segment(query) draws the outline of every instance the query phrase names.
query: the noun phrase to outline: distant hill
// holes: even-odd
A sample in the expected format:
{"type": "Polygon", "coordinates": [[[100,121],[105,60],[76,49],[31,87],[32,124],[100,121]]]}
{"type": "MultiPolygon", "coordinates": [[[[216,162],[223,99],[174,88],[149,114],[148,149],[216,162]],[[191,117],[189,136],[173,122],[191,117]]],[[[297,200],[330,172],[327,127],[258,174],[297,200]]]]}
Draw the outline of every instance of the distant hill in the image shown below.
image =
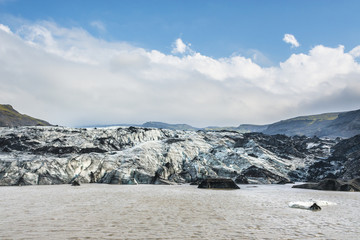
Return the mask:
{"type": "Polygon", "coordinates": [[[337,138],[335,137],[349,138],[354,136],[360,134],[360,110],[354,110],[356,111],[341,112],[317,114],[317,115],[302,116],[276,122],[272,124],[262,125],[242,124],[235,128],[230,127],[228,128],[214,127],[210,130],[235,130],[243,133],[252,132],[259,132],[270,135],[281,134],[289,136],[302,135],[311,137],[313,136],[322,137],[337,138]]]}
{"type": "Polygon", "coordinates": [[[242,133],[255,132],[259,132],[270,135],[281,134],[289,136],[301,135],[312,137],[311,136],[337,138],[335,137],[350,138],[360,133],[360,110],[346,112],[326,113],[321,114],[297,117],[265,125],[242,124],[237,127],[225,127],[211,126],[203,128],[197,128],[187,124],[170,124],[162,122],[147,122],[141,125],[127,124],[105,125],[88,126],[91,127],[122,126],[131,126],[153,128],[160,128],[174,130],[197,131],[197,130],[212,131],[237,131],[242,133]]]}
{"type": "Polygon", "coordinates": [[[267,130],[268,125],[259,125],[245,124],[241,124],[240,126],[235,129],[243,133],[252,132],[261,132],[265,130],[266,128],[267,130]]]}
{"type": "Polygon", "coordinates": [[[196,128],[186,124],[171,124],[160,122],[147,122],[141,125],[142,127],[155,128],[160,128],[174,130],[195,131],[196,131],[200,129],[201,128],[196,128]]]}
{"type": "Polygon", "coordinates": [[[84,127],[91,127],[89,128],[98,127],[112,127],[116,126],[131,127],[129,126],[136,127],[152,128],[165,129],[175,130],[192,131],[196,131],[202,129],[200,128],[192,127],[192,126],[185,124],[171,124],[162,122],[158,122],[150,121],[143,124],[116,124],[98,125],[93,125],[81,126],[84,127]]]}
{"type": "Polygon", "coordinates": [[[37,119],[24,114],[22,114],[18,112],[10,105],[4,105],[0,104],[0,127],[4,127],[25,126],[48,126],[52,125],[43,120],[37,119]]]}
{"type": "MultiPolygon", "coordinates": [[[[260,132],[271,135],[278,134],[284,134],[289,136],[300,135],[310,136],[327,137],[335,138],[338,137],[348,138],[360,134],[360,110],[355,110],[355,111],[332,113],[327,113],[315,115],[303,116],[293,118],[277,122],[272,124],[260,126],[258,129],[254,128],[255,132],[260,132]]],[[[237,128],[241,129],[242,125],[237,128]]]]}
{"type": "Polygon", "coordinates": [[[199,128],[199,130],[210,131],[240,131],[236,128],[238,127],[225,127],[213,126],[209,126],[204,128],[199,128]]]}

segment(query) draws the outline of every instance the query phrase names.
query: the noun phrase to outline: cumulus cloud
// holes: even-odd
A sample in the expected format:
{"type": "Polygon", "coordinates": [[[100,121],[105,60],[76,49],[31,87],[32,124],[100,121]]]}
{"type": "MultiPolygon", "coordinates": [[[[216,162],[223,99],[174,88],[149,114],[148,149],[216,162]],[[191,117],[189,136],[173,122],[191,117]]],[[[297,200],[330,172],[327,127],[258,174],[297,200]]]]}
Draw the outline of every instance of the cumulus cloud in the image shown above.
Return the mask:
{"type": "Polygon", "coordinates": [[[173,44],[173,48],[172,52],[173,54],[177,54],[178,53],[183,54],[187,52],[190,52],[191,50],[190,46],[192,45],[190,44],[186,44],[181,40],[183,39],[179,38],[178,39],[177,38],[173,44]]]}
{"type": "Polygon", "coordinates": [[[296,39],[294,35],[290,34],[285,34],[283,38],[283,41],[287,43],[291,44],[291,47],[299,47],[300,45],[298,41],[296,39]]]}
{"type": "Polygon", "coordinates": [[[42,21],[29,25],[30,24],[25,24],[18,28],[16,32],[26,43],[46,52],[57,55],[71,61],[93,64],[97,64],[106,61],[109,55],[113,55],[121,51],[125,50],[134,49],[129,44],[120,42],[112,43],[103,41],[92,36],[87,32],[80,28],[73,28],[69,29],[61,27],[52,22],[42,21]]]}
{"type": "Polygon", "coordinates": [[[269,67],[261,67],[250,58],[238,55],[217,59],[198,53],[187,54],[190,47],[181,40],[175,42],[174,50],[182,55],[166,54],[156,50],[148,50],[132,46],[122,42],[108,42],[94,37],[82,29],[76,28],[64,28],[52,22],[39,22],[32,24],[24,25],[12,32],[0,30],[0,102],[11,104],[21,112],[48,120],[54,124],[74,126],[93,124],[140,123],[151,120],[175,123],[188,123],[196,126],[219,125],[237,125],[241,123],[268,123],[293,116],[319,112],[318,106],[324,106],[325,111],[338,111],[359,108],[357,99],[360,94],[360,67],[355,58],[358,54],[359,46],[347,53],[343,45],[333,48],[320,45],[314,47],[307,53],[294,54],[277,66],[269,67]],[[333,109],[325,102],[337,102],[333,109]],[[349,109],[341,109],[345,105],[349,109]]]}
{"type": "Polygon", "coordinates": [[[349,52],[354,58],[360,57],[360,46],[358,46],[354,48],[349,52]]]}

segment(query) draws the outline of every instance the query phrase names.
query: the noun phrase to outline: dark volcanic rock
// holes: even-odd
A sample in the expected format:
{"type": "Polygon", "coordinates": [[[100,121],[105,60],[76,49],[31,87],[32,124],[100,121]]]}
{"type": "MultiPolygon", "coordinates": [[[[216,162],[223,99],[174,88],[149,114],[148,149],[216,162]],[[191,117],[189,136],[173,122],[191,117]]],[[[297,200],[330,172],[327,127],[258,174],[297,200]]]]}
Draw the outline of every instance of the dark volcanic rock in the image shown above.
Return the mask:
{"type": "Polygon", "coordinates": [[[48,146],[44,146],[40,148],[34,150],[34,153],[38,154],[41,153],[61,154],[75,153],[78,152],[78,148],[73,146],[67,147],[69,146],[63,147],[48,146]]]}
{"type": "Polygon", "coordinates": [[[321,209],[320,205],[319,207],[315,202],[313,205],[309,207],[309,210],[316,211],[320,211],[321,209]]]}
{"type": "Polygon", "coordinates": [[[245,178],[247,177],[243,175],[239,175],[235,180],[235,183],[240,184],[249,184],[249,182],[247,178],[245,178]]]}
{"type": "Polygon", "coordinates": [[[286,182],[290,182],[290,180],[286,178],[275,174],[266,169],[261,168],[254,166],[252,166],[242,171],[242,177],[243,175],[246,179],[247,180],[251,178],[251,179],[255,179],[262,183],[271,183],[286,182]]]}
{"type": "Polygon", "coordinates": [[[281,158],[290,159],[293,157],[303,158],[311,154],[321,154],[321,148],[325,143],[333,144],[335,140],[331,140],[325,141],[320,139],[316,137],[311,138],[303,136],[294,136],[290,137],[285,135],[280,134],[274,135],[268,135],[261,133],[245,133],[242,138],[233,139],[235,140],[234,148],[242,147],[246,148],[249,142],[249,141],[253,141],[262,147],[272,152],[281,158]],[[308,148],[308,143],[317,144],[321,147],[315,149],[308,148]]]}
{"type": "Polygon", "coordinates": [[[210,178],[204,180],[199,184],[198,188],[202,188],[217,189],[240,189],[235,183],[232,179],[220,178],[210,178]]]}
{"type": "Polygon", "coordinates": [[[75,181],[72,181],[71,186],[80,186],[80,184],[77,180],[73,180],[75,181]]]}
{"type": "Polygon", "coordinates": [[[309,183],[298,185],[294,185],[293,188],[300,188],[318,190],[339,191],[349,191],[353,192],[356,191],[360,191],[360,178],[359,178],[348,181],[344,181],[333,179],[325,179],[321,181],[318,183],[309,183]]]}
{"type": "Polygon", "coordinates": [[[203,181],[197,180],[192,182],[191,181],[190,185],[198,185],[203,181]]]}
{"type": "Polygon", "coordinates": [[[336,144],[332,149],[333,151],[331,155],[328,159],[320,160],[314,163],[308,167],[308,176],[307,181],[318,181],[325,178],[347,179],[351,179],[360,177],[360,135],[357,135],[351,138],[343,140],[336,144]]]}
{"type": "Polygon", "coordinates": [[[173,138],[169,138],[171,139],[167,139],[166,142],[167,144],[171,144],[185,141],[185,139],[173,138]]]}
{"type": "Polygon", "coordinates": [[[90,183],[96,183],[96,181],[95,174],[91,171],[89,175],[90,177],[90,183]]]}

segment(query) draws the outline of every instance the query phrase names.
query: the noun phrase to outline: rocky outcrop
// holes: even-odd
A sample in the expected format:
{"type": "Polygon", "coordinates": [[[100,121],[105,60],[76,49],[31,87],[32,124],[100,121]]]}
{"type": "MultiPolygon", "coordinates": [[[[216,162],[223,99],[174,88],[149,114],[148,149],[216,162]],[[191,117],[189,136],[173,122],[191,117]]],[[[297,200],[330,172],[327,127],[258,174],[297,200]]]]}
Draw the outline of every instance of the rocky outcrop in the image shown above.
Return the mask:
{"type": "Polygon", "coordinates": [[[232,179],[222,178],[209,178],[211,179],[206,179],[201,182],[198,187],[198,188],[215,189],[240,189],[232,179]]]}
{"type": "Polygon", "coordinates": [[[135,127],[119,127],[79,129],[59,127],[20,127],[8,128],[0,128],[0,185],[59,184],[67,184],[75,179],[82,183],[133,184],[168,184],[200,182],[205,179],[212,178],[224,178],[239,179],[242,175],[249,183],[276,183],[280,181],[304,181],[308,176],[307,172],[308,166],[322,159],[327,159],[331,154],[330,150],[338,141],[303,137],[288,137],[284,135],[278,135],[270,136],[259,133],[251,133],[243,134],[233,131],[177,131],[162,129],[135,127]]]}
{"type": "Polygon", "coordinates": [[[80,186],[80,184],[77,180],[73,180],[75,181],[72,181],[71,186],[80,186]]]}
{"type": "Polygon", "coordinates": [[[315,203],[309,207],[309,210],[314,211],[320,211],[321,209],[322,208],[315,203]]]}
{"type": "Polygon", "coordinates": [[[240,184],[249,184],[249,179],[248,181],[247,177],[242,174],[240,175],[237,177],[236,176],[235,183],[240,184]]]}
{"type": "Polygon", "coordinates": [[[318,190],[339,191],[352,191],[350,192],[360,191],[360,178],[358,178],[351,180],[347,181],[343,181],[335,179],[325,179],[321,181],[318,183],[309,183],[298,185],[294,185],[293,188],[298,188],[311,189],[318,190]]]}

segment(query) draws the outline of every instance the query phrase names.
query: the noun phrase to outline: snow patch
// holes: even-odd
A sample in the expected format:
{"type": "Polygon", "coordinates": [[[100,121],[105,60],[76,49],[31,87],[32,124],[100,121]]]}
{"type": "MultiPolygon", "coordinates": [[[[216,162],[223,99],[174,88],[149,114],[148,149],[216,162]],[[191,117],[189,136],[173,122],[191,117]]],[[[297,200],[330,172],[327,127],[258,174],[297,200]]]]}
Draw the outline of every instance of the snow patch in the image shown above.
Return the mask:
{"type": "Polygon", "coordinates": [[[307,143],[307,149],[310,149],[316,147],[320,145],[320,143],[314,143],[310,142],[312,143],[307,143]]]}

